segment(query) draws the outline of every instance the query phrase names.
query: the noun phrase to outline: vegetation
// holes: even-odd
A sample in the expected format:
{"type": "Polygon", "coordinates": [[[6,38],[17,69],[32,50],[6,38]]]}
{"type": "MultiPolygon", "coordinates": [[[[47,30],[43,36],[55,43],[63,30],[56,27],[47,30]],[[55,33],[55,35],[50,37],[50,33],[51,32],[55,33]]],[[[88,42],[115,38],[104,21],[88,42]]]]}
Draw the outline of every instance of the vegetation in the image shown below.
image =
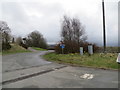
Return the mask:
{"type": "MultiPolygon", "coordinates": [[[[62,39],[60,43],[56,45],[55,49],[56,53],[60,53],[58,54],[62,53],[62,51],[60,47],[61,44],[64,44],[65,45],[64,52],[65,54],[70,53],[77,53],[79,52],[79,48],[82,47],[83,47],[85,52],[87,52],[88,48],[88,45],[92,43],[90,43],[86,42],[87,38],[87,36],[85,34],[85,30],[82,24],[78,18],[72,18],[65,16],[64,15],[63,21],[61,27],[62,25],[61,29],[62,27],[61,33],[61,37],[62,39]]],[[[94,49],[94,53],[95,52],[99,49],[97,45],[96,44],[92,44],[94,49]]]]}
{"type": "Polygon", "coordinates": [[[16,44],[11,44],[11,49],[7,50],[3,50],[2,53],[3,55],[16,53],[29,52],[30,52],[30,51],[16,44]]]}
{"type": "Polygon", "coordinates": [[[0,21],[0,37],[1,35],[0,40],[0,52],[4,51],[3,52],[3,54],[6,53],[8,54],[9,53],[22,52],[27,51],[29,50],[25,50],[29,47],[39,47],[37,48],[36,49],[42,50],[46,49],[47,48],[47,44],[44,38],[43,37],[43,36],[40,32],[36,31],[31,32],[27,37],[23,38],[22,37],[14,38],[10,33],[11,31],[9,27],[6,22],[2,21],[0,21]],[[20,50],[19,48],[16,47],[20,46],[24,47],[20,50]],[[11,43],[13,44],[11,47],[11,43]],[[43,48],[45,49],[39,49],[42,48],[43,48]],[[15,45],[16,44],[18,45],[15,45]]]}
{"type": "MultiPolygon", "coordinates": [[[[34,49],[43,48],[45,48],[43,50],[47,48],[47,44],[44,38],[43,37],[43,36],[40,32],[36,31],[31,32],[26,38],[19,37],[16,39],[16,43],[21,46],[25,48],[26,49],[29,47],[37,47],[34,49]]],[[[42,50],[43,49],[41,49],[41,50],[42,50]]]]}
{"type": "MultiPolygon", "coordinates": [[[[106,47],[106,51],[109,53],[116,53],[120,52],[120,47],[106,47]]],[[[103,47],[100,47],[99,50],[99,52],[102,52],[103,51],[103,47]]]]}
{"type": "Polygon", "coordinates": [[[61,63],[65,63],[73,65],[82,66],[86,66],[99,68],[110,69],[118,69],[118,64],[116,63],[117,55],[119,54],[115,53],[109,53],[105,54],[101,53],[96,53],[90,56],[87,53],[82,56],[79,56],[81,55],[77,53],[73,54],[74,53],[68,54],[59,54],[53,53],[49,53],[43,56],[43,57],[48,60],[51,61],[53,61],[61,63]]]}
{"type": "Polygon", "coordinates": [[[24,42],[23,43],[24,38],[20,37],[19,36],[16,40],[16,44],[17,44],[21,46],[26,49],[28,49],[28,45],[24,42]]]}
{"type": "Polygon", "coordinates": [[[33,49],[41,51],[47,51],[47,50],[42,48],[32,47],[33,49]]]}
{"type": "Polygon", "coordinates": [[[10,41],[11,37],[10,33],[10,29],[6,22],[2,21],[0,21],[0,34],[2,37],[0,39],[3,39],[1,40],[2,44],[2,50],[7,50],[11,48],[10,41]]]}
{"type": "Polygon", "coordinates": [[[34,31],[32,32],[27,36],[26,41],[27,46],[32,47],[44,48],[45,50],[47,48],[47,44],[42,34],[38,31],[34,31]]]}
{"type": "MultiPolygon", "coordinates": [[[[78,18],[72,18],[65,16],[64,16],[62,24],[62,25],[61,29],[62,27],[61,34],[62,40],[60,44],[65,44],[65,47],[64,52],[67,53],[72,53],[79,52],[80,42],[84,42],[87,38],[85,35],[85,30],[80,21],[78,18]]],[[[60,46],[59,44],[58,47],[60,46]]],[[[57,53],[57,48],[56,51],[57,53]]]]}

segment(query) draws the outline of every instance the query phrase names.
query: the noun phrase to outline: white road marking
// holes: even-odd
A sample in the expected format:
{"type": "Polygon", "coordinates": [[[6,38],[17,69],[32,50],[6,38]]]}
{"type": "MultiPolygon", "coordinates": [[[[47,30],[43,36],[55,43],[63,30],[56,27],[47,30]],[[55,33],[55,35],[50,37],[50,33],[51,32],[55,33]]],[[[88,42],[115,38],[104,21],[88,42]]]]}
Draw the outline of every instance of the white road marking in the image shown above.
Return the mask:
{"type": "Polygon", "coordinates": [[[83,74],[85,75],[80,76],[80,78],[87,79],[93,79],[94,75],[92,74],[83,74]]]}

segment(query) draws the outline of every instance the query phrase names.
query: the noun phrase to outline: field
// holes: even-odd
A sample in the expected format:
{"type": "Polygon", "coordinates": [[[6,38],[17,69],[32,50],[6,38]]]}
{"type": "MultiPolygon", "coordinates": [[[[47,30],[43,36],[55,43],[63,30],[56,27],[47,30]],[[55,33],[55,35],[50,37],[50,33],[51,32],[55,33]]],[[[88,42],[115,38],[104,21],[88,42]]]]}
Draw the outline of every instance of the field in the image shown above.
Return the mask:
{"type": "Polygon", "coordinates": [[[90,56],[87,53],[82,56],[79,54],[78,53],[74,54],[70,53],[72,54],[59,54],[53,53],[49,53],[45,55],[42,57],[50,61],[54,61],[59,63],[63,63],[77,66],[84,66],[97,68],[110,69],[118,69],[118,63],[116,63],[116,61],[118,54],[116,53],[109,53],[105,54],[101,53],[96,53],[90,56]]]}
{"type": "Polygon", "coordinates": [[[47,51],[47,50],[42,48],[32,47],[33,49],[41,51],[47,51]]]}
{"type": "Polygon", "coordinates": [[[8,50],[2,51],[2,55],[11,54],[17,53],[28,52],[32,52],[28,50],[23,48],[23,47],[20,46],[15,44],[11,44],[11,46],[12,46],[10,50],[8,50]]]}
{"type": "MultiPolygon", "coordinates": [[[[116,53],[120,51],[120,47],[106,47],[106,51],[109,53],[116,53]]],[[[103,51],[103,47],[100,47],[99,52],[102,52],[103,51]]]]}

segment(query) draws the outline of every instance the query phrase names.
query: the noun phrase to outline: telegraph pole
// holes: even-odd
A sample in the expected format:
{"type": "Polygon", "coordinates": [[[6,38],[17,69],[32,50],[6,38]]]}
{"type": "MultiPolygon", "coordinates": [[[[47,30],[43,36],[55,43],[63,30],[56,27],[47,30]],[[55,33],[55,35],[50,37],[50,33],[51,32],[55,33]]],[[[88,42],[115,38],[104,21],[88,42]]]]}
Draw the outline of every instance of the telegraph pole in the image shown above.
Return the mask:
{"type": "Polygon", "coordinates": [[[106,38],[105,25],[105,13],[104,4],[104,0],[102,0],[102,4],[103,14],[103,38],[104,50],[104,54],[106,51],[106,38]]]}

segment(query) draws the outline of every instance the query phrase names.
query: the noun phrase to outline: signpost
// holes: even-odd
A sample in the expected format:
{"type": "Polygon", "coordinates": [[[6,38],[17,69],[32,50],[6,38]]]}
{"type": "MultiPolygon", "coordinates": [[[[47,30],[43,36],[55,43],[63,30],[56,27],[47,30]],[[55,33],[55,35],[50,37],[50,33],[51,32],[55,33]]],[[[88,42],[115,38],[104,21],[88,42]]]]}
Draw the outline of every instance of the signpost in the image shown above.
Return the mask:
{"type": "Polygon", "coordinates": [[[64,44],[60,44],[60,46],[62,50],[62,54],[64,54],[64,50],[65,46],[64,44]]]}

